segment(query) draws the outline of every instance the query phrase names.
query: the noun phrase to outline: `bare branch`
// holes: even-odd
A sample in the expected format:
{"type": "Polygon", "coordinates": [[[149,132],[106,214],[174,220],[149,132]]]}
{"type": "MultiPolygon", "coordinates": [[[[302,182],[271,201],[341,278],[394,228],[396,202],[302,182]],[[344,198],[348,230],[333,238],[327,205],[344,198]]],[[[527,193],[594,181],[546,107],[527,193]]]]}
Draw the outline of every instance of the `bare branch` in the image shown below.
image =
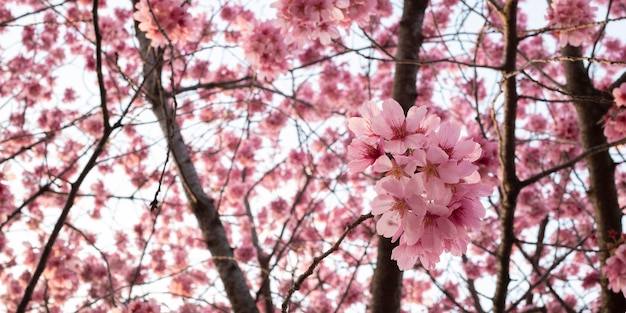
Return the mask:
{"type": "Polygon", "coordinates": [[[304,273],[300,275],[296,281],[289,290],[287,295],[284,300],[282,304],[282,312],[284,313],[288,312],[288,308],[291,298],[295,291],[299,290],[302,284],[308,277],[312,275],[315,268],[327,257],[339,249],[339,247],[349,232],[365,221],[373,217],[372,213],[367,213],[369,214],[362,215],[355,221],[348,225],[342,234],[337,240],[333,246],[326,251],[321,255],[314,258],[312,263],[304,273]]]}

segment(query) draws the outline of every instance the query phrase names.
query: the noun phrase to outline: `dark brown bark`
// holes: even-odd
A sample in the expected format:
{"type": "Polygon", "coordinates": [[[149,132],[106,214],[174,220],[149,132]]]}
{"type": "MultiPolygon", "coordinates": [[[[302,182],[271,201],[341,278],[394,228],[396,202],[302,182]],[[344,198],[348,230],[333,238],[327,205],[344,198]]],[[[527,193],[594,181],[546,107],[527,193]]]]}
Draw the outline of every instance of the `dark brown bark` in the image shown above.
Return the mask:
{"type": "Polygon", "coordinates": [[[516,172],[515,158],[516,138],[515,133],[518,96],[516,86],[516,64],[518,39],[516,31],[517,21],[517,0],[508,0],[500,12],[504,27],[504,62],[502,67],[504,100],[504,118],[499,133],[499,157],[501,169],[500,186],[501,206],[500,210],[501,242],[497,252],[497,260],[498,276],[493,301],[493,311],[497,313],[506,312],[506,302],[510,280],[510,273],[509,268],[512,248],[515,240],[514,227],[514,221],[517,198],[521,188],[516,172]]]}
{"type": "Polygon", "coordinates": [[[398,29],[398,47],[396,53],[396,62],[392,97],[400,103],[406,113],[415,103],[417,97],[416,82],[416,76],[420,66],[415,62],[419,60],[419,54],[423,40],[422,27],[424,19],[424,15],[428,4],[428,0],[404,0],[403,14],[400,21],[398,29]]]}
{"type": "MultiPolygon", "coordinates": [[[[146,99],[152,105],[152,109],[159,122],[162,130],[167,139],[168,145],[177,168],[179,178],[182,184],[191,209],[203,234],[203,238],[210,252],[230,303],[232,312],[246,313],[251,312],[258,312],[255,302],[251,295],[244,276],[236,261],[231,247],[213,200],[204,191],[177,123],[175,119],[172,107],[167,103],[161,80],[161,74],[163,67],[163,51],[150,46],[151,42],[138,27],[136,22],[135,28],[139,45],[140,53],[143,59],[144,89],[146,99]]],[[[137,4],[134,0],[133,5],[137,4]]]]}
{"type": "MultiPolygon", "coordinates": [[[[429,0],[405,0],[402,17],[399,24],[398,35],[398,46],[396,54],[396,62],[392,97],[400,103],[406,113],[415,103],[417,97],[416,84],[417,74],[419,67],[416,62],[419,58],[419,51],[423,42],[422,27],[426,8],[429,0]]],[[[402,289],[402,272],[398,268],[396,262],[391,260],[391,253],[396,244],[391,243],[390,239],[379,236],[377,264],[374,274],[372,285],[372,297],[370,307],[372,313],[389,313],[400,312],[402,289]]]]}
{"type": "MultiPolygon", "coordinates": [[[[614,176],[615,164],[607,150],[587,156],[585,160],[589,171],[589,188],[588,196],[593,206],[597,228],[597,240],[599,248],[599,259],[602,267],[609,256],[609,244],[615,240],[610,233],[622,234],[621,218],[622,214],[618,202],[614,176]]],[[[585,150],[608,143],[604,135],[602,119],[612,105],[610,96],[595,89],[592,82],[582,61],[563,61],[562,64],[565,70],[567,91],[570,94],[578,115],[580,140],[585,150]]],[[[621,293],[614,293],[608,289],[608,281],[603,276],[600,281],[602,289],[601,299],[602,307],[602,312],[626,312],[626,300],[621,293]]],[[[573,47],[568,45],[561,51],[564,56],[571,57],[580,57],[582,53],[580,47],[573,47]]]]}
{"type": "Polygon", "coordinates": [[[379,236],[377,261],[372,284],[372,289],[371,312],[376,313],[393,312],[400,312],[401,305],[402,285],[402,271],[399,270],[395,261],[391,260],[391,253],[393,249],[397,244],[391,242],[390,239],[379,236]]]}

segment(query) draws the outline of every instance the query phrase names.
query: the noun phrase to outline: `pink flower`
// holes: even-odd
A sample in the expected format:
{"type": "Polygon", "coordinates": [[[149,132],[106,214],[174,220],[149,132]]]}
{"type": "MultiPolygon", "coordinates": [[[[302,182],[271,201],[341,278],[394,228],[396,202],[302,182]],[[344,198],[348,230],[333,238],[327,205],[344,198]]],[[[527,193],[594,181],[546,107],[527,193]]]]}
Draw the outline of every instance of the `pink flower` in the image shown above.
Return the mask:
{"type": "Polygon", "coordinates": [[[146,0],[142,0],[137,3],[136,7],[137,11],[133,14],[133,18],[139,22],[139,29],[146,32],[146,37],[152,40],[152,45],[156,47],[163,46],[169,44],[168,39],[174,44],[188,40],[190,36],[191,22],[191,15],[186,11],[186,6],[181,6],[181,1],[169,0],[150,0],[150,5],[146,0]],[[167,34],[167,39],[163,34],[167,34]]]}
{"type": "Polygon", "coordinates": [[[376,103],[372,101],[367,101],[359,110],[360,115],[361,113],[361,117],[353,117],[349,119],[348,124],[348,128],[354,133],[356,137],[370,144],[374,144],[378,142],[380,137],[372,131],[372,121],[373,117],[378,116],[382,114],[376,103]]]}
{"type": "Polygon", "coordinates": [[[419,226],[425,213],[425,206],[422,198],[416,192],[420,193],[419,182],[415,180],[404,177],[398,180],[392,177],[386,177],[377,183],[376,188],[378,194],[372,202],[372,215],[382,215],[376,224],[378,234],[386,237],[390,237],[395,241],[404,231],[411,241],[417,241],[421,233],[419,226]]]}
{"type": "Polygon", "coordinates": [[[480,228],[480,220],[484,217],[486,212],[482,203],[478,198],[490,195],[493,189],[485,184],[476,183],[478,184],[460,184],[455,186],[455,191],[451,202],[448,206],[452,211],[449,219],[457,226],[462,226],[472,229],[480,228]]]}
{"type": "Polygon", "coordinates": [[[409,269],[413,267],[417,261],[419,257],[419,247],[416,245],[409,246],[401,242],[399,246],[395,247],[392,251],[391,259],[397,261],[398,268],[401,270],[405,270],[409,269]]]}
{"type": "Polygon", "coordinates": [[[348,147],[348,157],[350,160],[348,164],[349,170],[352,172],[363,172],[371,165],[382,156],[388,159],[384,154],[384,152],[382,149],[382,141],[379,145],[374,144],[374,145],[368,143],[364,140],[360,138],[355,138],[348,147]]]}
{"type": "Polygon", "coordinates": [[[279,29],[270,21],[260,22],[252,20],[247,22],[250,24],[244,32],[245,36],[242,46],[246,57],[252,67],[257,71],[257,75],[260,80],[266,79],[270,80],[274,79],[277,75],[287,70],[290,63],[286,61],[290,58],[289,51],[289,46],[285,43],[284,38],[279,29]]]}
{"type": "Polygon", "coordinates": [[[615,102],[618,107],[625,106],[626,106],[626,83],[622,83],[618,88],[614,88],[612,92],[613,97],[615,102]]]}
{"type": "Polygon", "coordinates": [[[399,103],[392,99],[382,102],[382,115],[376,116],[372,119],[371,127],[373,132],[387,140],[385,147],[386,151],[397,154],[404,154],[408,148],[415,149],[423,147],[427,142],[426,137],[422,134],[417,132],[420,128],[420,123],[423,121],[426,114],[426,107],[411,107],[405,117],[404,112],[399,103]]]}
{"type": "Polygon", "coordinates": [[[349,7],[351,1],[345,0],[279,0],[270,6],[278,10],[278,19],[277,23],[281,26],[288,42],[295,42],[302,47],[311,40],[319,39],[320,43],[324,45],[329,44],[332,39],[338,38],[340,34],[338,27],[345,19],[343,11],[349,7]]]}
{"type": "Polygon", "coordinates": [[[340,9],[334,5],[332,0],[308,0],[307,5],[304,9],[304,13],[309,17],[312,22],[320,22],[328,20],[339,20],[343,19],[343,15],[340,9]]]}
{"type": "Polygon", "coordinates": [[[387,155],[383,155],[376,160],[372,166],[372,170],[377,173],[386,173],[385,176],[391,176],[399,180],[402,177],[412,177],[416,169],[416,162],[413,158],[401,155],[395,156],[391,160],[387,155]]]}
{"type": "Polygon", "coordinates": [[[609,282],[609,288],[615,292],[622,292],[626,295],[626,244],[621,244],[617,249],[614,254],[606,260],[606,263],[602,269],[602,273],[608,278],[609,282]]]}
{"type": "Polygon", "coordinates": [[[459,169],[456,161],[449,159],[447,154],[440,148],[436,146],[431,146],[427,151],[415,150],[413,156],[417,162],[418,170],[417,177],[422,180],[425,187],[426,195],[427,199],[432,200],[438,203],[446,205],[452,196],[450,188],[445,185],[458,183],[460,178],[459,173],[459,169]]]}
{"type": "Polygon", "coordinates": [[[172,279],[169,287],[169,291],[174,294],[180,295],[185,297],[189,297],[193,296],[194,283],[191,275],[187,274],[181,274],[176,276],[172,279]]]}
{"type": "Polygon", "coordinates": [[[460,139],[461,126],[451,122],[440,123],[440,119],[435,115],[427,115],[425,107],[412,107],[405,116],[402,107],[394,100],[383,101],[381,110],[371,101],[362,108],[361,116],[350,120],[349,127],[357,135],[348,148],[351,170],[363,170],[371,166],[374,172],[386,174],[375,185],[376,196],[372,202],[372,214],[378,217],[375,230],[381,235],[399,241],[399,246],[393,250],[392,256],[401,270],[409,269],[419,260],[425,267],[433,268],[444,251],[459,255],[465,252],[470,241],[469,232],[478,228],[486,210],[478,198],[491,194],[492,188],[480,182],[481,178],[476,163],[482,155],[482,147],[471,139],[460,139]]]}
{"type": "Polygon", "coordinates": [[[459,140],[460,132],[461,128],[459,124],[447,121],[439,124],[439,129],[434,137],[439,147],[448,154],[451,159],[460,160],[466,160],[472,162],[480,158],[482,151],[479,145],[472,140],[459,140]]]}
{"type": "MultiPolygon", "coordinates": [[[[420,239],[423,248],[427,251],[439,254],[443,251],[443,244],[442,246],[443,239],[448,239],[453,238],[458,234],[455,226],[448,218],[450,213],[448,207],[433,205],[428,206],[428,213],[424,216],[423,223],[423,233],[420,239]]],[[[412,243],[408,240],[406,240],[408,244],[412,243]]]]}
{"type": "Polygon", "coordinates": [[[559,37],[559,44],[562,48],[568,44],[575,47],[579,46],[583,43],[591,40],[591,36],[583,29],[576,29],[578,30],[566,31],[560,32],[559,37]]]}
{"type": "Polygon", "coordinates": [[[158,303],[153,299],[151,299],[147,302],[139,300],[134,300],[129,303],[127,307],[130,312],[137,313],[160,313],[160,307],[158,303]]]}
{"type": "Polygon", "coordinates": [[[432,270],[439,261],[440,253],[435,253],[425,250],[420,242],[412,245],[408,245],[401,240],[400,244],[395,248],[392,251],[391,259],[397,261],[398,268],[402,270],[410,269],[417,263],[418,259],[424,267],[432,270]]]}
{"type": "MultiPolygon", "coordinates": [[[[590,2],[585,0],[552,0],[552,9],[548,14],[546,18],[550,21],[551,26],[558,28],[573,28],[577,26],[592,23],[595,18],[595,11],[598,9],[590,6],[590,2]]],[[[557,32],[559,36],[559,44],[562,48],[568,44],[572,46],[579,46],[586,41],[590,41],[594,31],[590,26],[585,28],[578,28],[557,32]]]]}

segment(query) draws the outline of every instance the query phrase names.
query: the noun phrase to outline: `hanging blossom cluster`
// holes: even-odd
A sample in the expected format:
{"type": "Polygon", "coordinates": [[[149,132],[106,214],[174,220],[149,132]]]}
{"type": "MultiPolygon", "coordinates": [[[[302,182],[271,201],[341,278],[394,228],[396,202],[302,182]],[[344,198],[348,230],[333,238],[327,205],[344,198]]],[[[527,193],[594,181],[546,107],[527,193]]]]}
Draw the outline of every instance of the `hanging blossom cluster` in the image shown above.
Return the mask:
{"type": "Polygon", "coordinates": [[[622,293],[626,294],[626,244],[622,243],[619,246],[611,256],[606,260],[606,264],[603,266],[602,271],[603,275],[608,279],[609,283],[608,287],[612,290],[617,293],[621,291],[622,293]]]}
{"type": "Polygon", "coordinates": [[[290,63],[292,57],[291,53],[294,49],[293,45],[289,44],[281,30],[273,21],[258,21],[252,11],[247,10],[242,7],[237,5],[225,6],[221,8],[220,17],[225,21],[238,30],[230,33],[225,37],[228,42],[239,46],[243,49],[246,59],[254,70],[259,80],[272,80],[289,69],[290,63]]]}
{"type": "Polygon", "coordinates": [[[319,39],[320,43],[325,45],[330,43],[332,39],[338,38],[340,34],[338,28],[345,18],[344,13],[348,14],[350,19],[358,19],[370,12],[375,5],[375,1],[371,0],[360,0],[356,1],[344,0],[279,0],[270,5],[278,11],[278,19],[277,21],[287,36],[287,40],[293,41],[301,46],[310,40],[314,40],[319,39]]]}
{"type": "Polygon", "coordinates": [[[491,195],[491,188],[481,182],[477,164],[473,164],[481,155],[482,151],[479,144],[471,140],[460,138],[460,125],[449,121],[443,122],[436,115],[428,114],[425,107],[411,107],[406,116],[400,105],[395,100],[387,100],[382,103],[382,110],[373,102],[368,102],[361,110],[361,117],[354,117],[349,120],[348,126],[356,136],[348,147],[349,167],[352,172],[361,172],[370,169],[380,177],[375,186],[376,196],[372,202],[372,214],[377,218],[376,229],[379,234],[400,243],[392,252],[392,259],[396,260],[401,270],[409,269],[419,260],[426,268],[433,268],[444,251],[458,255],[464,253],[470,240],[468,232],[479,227],[481,218],[486,214],[479,197],[491,195]]]}
{"type": "Polygon", "coordinates": [[[342,10],[348,7],[349,0],[295,0],[291,1],[277,1],[271,5],[278,10],[278,20],[283,29],[290,34],[287,40],[293,40],[297,43],[302,44],[310,39],[314,40],[319,39],[322,44],[329,44],[333,38],[339,38],[338,24],[344,17],[342,10]]]}
{"type": "Polygon", "coordinates": [[[581,25],[589,24],[593,22],[595,18],[595,11],[598,9],[590,6],[590,1],[584,0],[553,0],[551,5],[552,9],[546,17],[549,22],[551,27],[560,28],[574,28],[570,30],[559,31],[559,45],[564,48],[568,43],[572,46],[579,46],[584,42],[591,41],[594,30],[592,27],[577,28],[574,27],[581,25]]]}
{"type": "Polygon", "coordinates": [[[626,137],[626,83],[622,83],[619,87],[613,89],[612,92],[614,99],[615,106],[611,108],[611,109],[605,118],[604,134],[610,142],[619,140],[626,137]]]}
{"type": "Polygon", "coordinates": [[[148,4],[148,0],[141,0],[136,5],[137,11],[133,14],[133,18],[139,22],[138,28],[146,33],[146,37],[152,41],[152,45],[156,47],[161,47],[169,44],[168,39],[175,45],[187,41],[190,37],[190,32],[192,21],[191,16],[187,10],[187,5],[178,0],[151,0],[148,4]],[[163,31],[168,36],[164,37],[163,31]]]}
{"type": "Polygon", "coordinates": [[[612,92],[614,99],[615,104],[619,107],[626,107],[626,83],[622,83],[618,88],[614,88],[612,92]]]}
{"type": "Polygon", "coordinates": [[[289,63],[285,61],[290,59],[289,52],[289,47],[284,41],[279,29],[273,26],[272,22],[267,21],[263,22],[258,22],[249,30],[244,32],[246,39],[242,45],[245,55],[251,66],[257,70],[257,75],[260,80],[267,79],[272,80],[279,74],[286,71],[289,63]]]}

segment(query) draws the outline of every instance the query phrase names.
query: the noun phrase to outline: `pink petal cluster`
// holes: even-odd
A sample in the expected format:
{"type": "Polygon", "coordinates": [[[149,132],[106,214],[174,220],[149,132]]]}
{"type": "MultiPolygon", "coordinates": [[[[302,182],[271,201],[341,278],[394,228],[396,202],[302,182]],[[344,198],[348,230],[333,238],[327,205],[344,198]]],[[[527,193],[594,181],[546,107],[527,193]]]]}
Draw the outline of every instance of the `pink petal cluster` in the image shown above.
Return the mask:
{"type": "Polygon", "coordinates": [[[340,37],[339,29],[343,27],[347,32],[354,21],[361,26],[367,25],[375,20],[391,15],[392,7],[390,1],[386,0],[277,0],[270,6],[277,9],[277,23],[282,29],[288,43],[294,43],[301,47],[310,42],[317,40],[323,45],[329,44],[332,40],[340,37]]]}
{"type": "Polygon", "coordinates": [[[289,34],[288,39],[303,45],[306,41],[319,39],[322,44],[329,44],[331,40],[339,37],[338,25],[344,18],[343,9],[347,9],[350,4],[350,0],[279,0],[271,5],[278,10],[279,22],[286,34],[289,34]]]}
{"type": "Polygon", "coordinates": [[[252,25],[245,26],[243,31],[245,38],[242,45],[246,58],[250,64],[256,71],[257,75],[260,80],[267,79],[271,80],[279,74],[288,70],[289,48],[279,28],[275,27],[272,22],[267,21],[263,22],[254,21],[252,25]]]}
{"type": "MultiPolygon", "coordinates": [[[[560,28],[572,28],[581,25],[592,23],[595,18],[595,11],[598,9],[590,6],[590,1],[582,0],[553,0],[551,5],[552,9],[546,17],[551,27],[560,28]]],[[[579,46],[584,42],[591,41],[594,29],[589,26],[584,28],[578,28],[570,30],[557,32],[559,35],[559,44],[562,48],[568,44],[572,46],[579,46]]]]}
{"type": "Polygon", "coordinates": [[[616,250],[614,254],[606,260],[606,263],[602,269],[602,272],[609,282],[609,288],[615,292],[620,292],[626,294],[626,244],[621,244],[616,250]]]}
{"type": "Polygon", "coordinates": [[[605,124],[604,131],[605,135],[610,142],[619,140],[626,136],[626,110],[624,109],[626,106],[626,83],[622,83],[619,87],[613,89],[612,93],[616,106],[611,108],[607,115],[605,117],[605,124]]]}
{"type": "Polygon", "coordinates": [[[613,98],[614,96],[614,101],[618,107],[626,106],[626,83],[622,83],[618,88],[614,88],[612,92],[613,98]]]}
{"type": "Polygon", "coordinates": [[[152,45],[156,47],[165,46],[169,44],[168,39],[174,44],[188,40],[190,36],[191,22],[191,17],[182,1],[172,0],[148,0],[141,0],[136,5],[137,11],[133,14],[133,18],[139,22],[139,29],[146,32],[146,37],[152,40],[152,45]],[[164,36],[161,30],[168,36],[164,36]]]}
{"type": "Polygon", "coordinates": [[[135,300],[131,301],[128,305],[127,307],[128,312],[139,313],[160,313],[160,307],[157,302],[153,299],[148,300],[150,301],[135,300]]]}
{"type": "Polygon", "coordinates": [[[450,252],[457,255],[465,252],[469,239],[468,232],[479,227],[486,210],[477,198],[491,194],[491,188],[481,182],[478,167],[474,163],[481,155],[481,146],[474,141],[460,138],[461,126],[451,122],[440,122],[440,118],[427,112],[425,107],[412,107],[406,114],[395,100],[387,100],[382,103],[382,111],[374,102],[369,102],[360,110],[361,116],[349,119],[348,127],[357,135],[348,148],[350,171],[359,172],[369,169],[383,177],[375,185],[376,196],[372,202],[372,214],[377,217],[376,230],[381,235],[399,241],[399,246],[393,250],[392,255],[401,270],[409,269],[419,260],[425,266],[431,268],[439,261],[439,256],[444,252],[450,252]]]}

